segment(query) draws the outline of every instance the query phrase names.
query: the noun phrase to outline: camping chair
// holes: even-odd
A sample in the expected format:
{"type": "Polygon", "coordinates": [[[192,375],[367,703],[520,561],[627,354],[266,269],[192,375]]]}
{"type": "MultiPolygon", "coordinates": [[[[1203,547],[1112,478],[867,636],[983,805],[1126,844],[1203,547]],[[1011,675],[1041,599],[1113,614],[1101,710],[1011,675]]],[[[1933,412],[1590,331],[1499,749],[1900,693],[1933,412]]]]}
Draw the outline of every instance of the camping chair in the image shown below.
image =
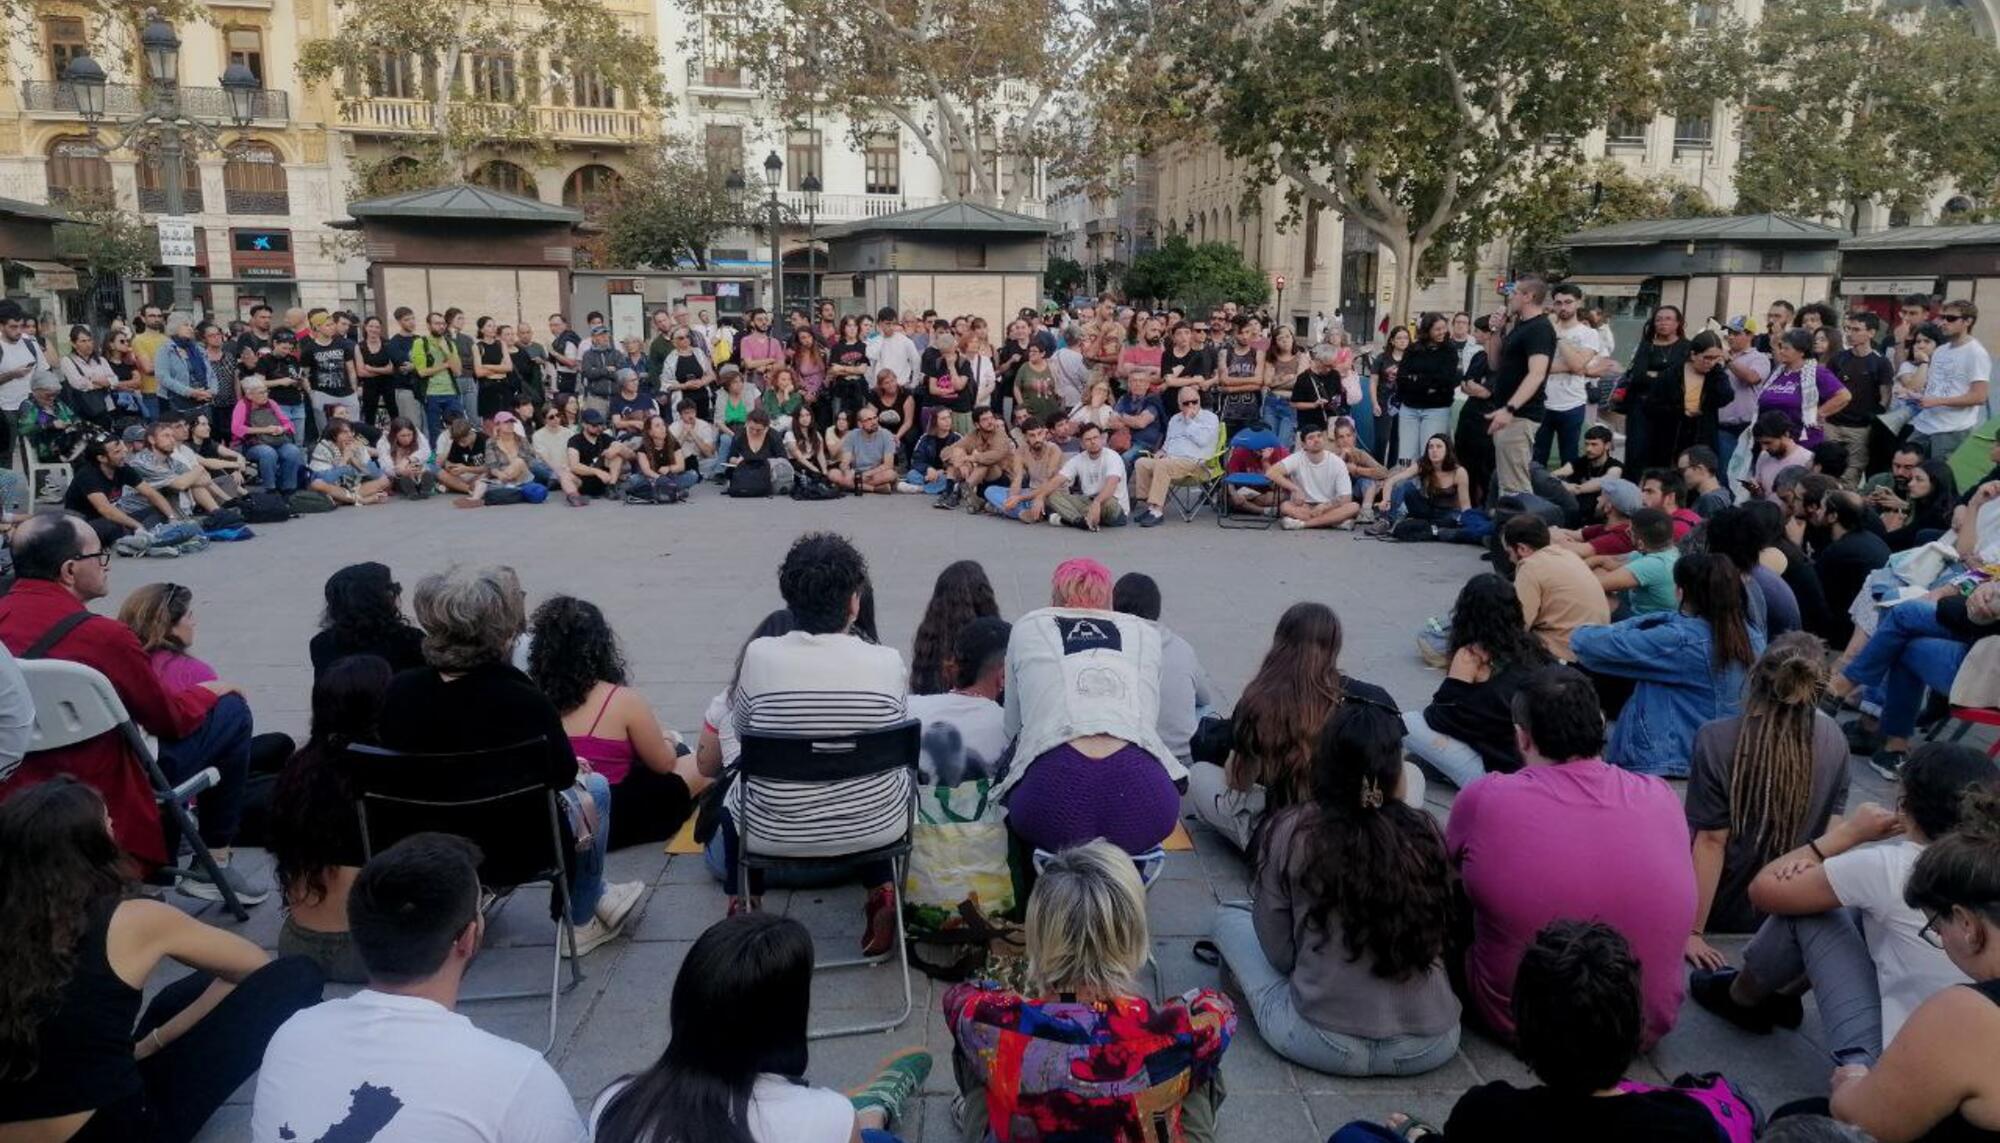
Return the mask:
{"type": "MultiPolygon", "coordinates": [[[[557,795],[546,783],[548,742],[537,738],[508,746],[453,753],[406,753],[375,746],[348,745],[344,752],[354,789],[365,858],[404,838],[427,830],[453,834],[471,841],[481,849],[480,883],[503,896],[524,885],[547,881],[553,888],[559,912],[548,1001],[548,1040],[542,1054],[552,1051],[556,1038],[559,996],[580,984],[565,862],[566,840],[560,824],[557,795]],[[564,948],[570,950],[568,981],[563,981],[564,948]]],[[[542,989],[460,996],[461,1001],[538,998],[542,989]]]]}
{"type": "Polygon", "coordinates": [[[1227,433],[1218,428],[1215,448],[1199,474],[1174,481],[1168,491],[1168,501],[1179,513],[1184,523],[1190,523],[1205,506],[1215,501],[1224,476],[1223,460],[1228,446],[1227,433]]]}
{"type": "Polygon", "coordinates": [[[26,476],[29,505],[31,512],[35,505],[60,503],[63,493],[73,476],[71,465],[64,461],[42,461],[28,434],[17,433],[21,458],[21,469],[26,476]],[[55,480],[44,480],[51,475],[55,480]]]}
{"type": "MultiPolygon", "coordinates": [[[[748,812],[732,819],[737,834],[738,870],[735,894],[747,908],[749,893],[749,870],[889,860],[895,869],[892,881],[897,929],[895,960],[903,987],[903,1009],[897,1017],[868,1023],[808,1030],[809,1040],[892,1030],[907,1022],[913,1009],[907,939],[903,926],[902,882],[906,874],[916,815],[915,791],[919,781],[920,721],[911,718],[885,728],[846,735],[743,734],[736,775],[746,807],[756,796],[759,782],[783,783],[792,791],[803,785],[850,780],[900,769],[908,772],[910,791],[903,831],[895,842],[858,853],[831,848],[809,854],[781,855],[758,851],[759,840],[750,828],[748,812]]],[[[814,971],[888,963],[891,953],[874,956],[815,961],[814,971]]]]}
{"type": "MultiPolygon", "coordinates": [[[[1269,514],[1239,514],[1234,511],[1231,494],[1238,490],[1261,493],[1274,490],[1275,486],[1268,476],[1258,473],[1229,473],[1222,479],[1222,486],[1217,498],[1218,524],[1225,528],[1270,529],[1277,521],[1279,515],[1274,507],[1269,514]]],[[[1279,442],[1274,434],[1262,428],[1251,428],[1238,433],[1229,447],[1257,451],[1277,447],[1279,442]]]]}
{"type": "Polygon", "coordinates": [[[221,782],[218,770],[208,766],[176,786],[168,781],[144,733],[132,718],[108,679],[93,667],[65,660],[37,658],[18,660],[35,709],[29,752],[60,749],[109,733],[118,733],[146,772],[163,817],[190,846],[197,866],[220,892],[225,909],[240,922],[247,921],[249,915],[199,835],[188,807],[197,795],[221,782]]]}

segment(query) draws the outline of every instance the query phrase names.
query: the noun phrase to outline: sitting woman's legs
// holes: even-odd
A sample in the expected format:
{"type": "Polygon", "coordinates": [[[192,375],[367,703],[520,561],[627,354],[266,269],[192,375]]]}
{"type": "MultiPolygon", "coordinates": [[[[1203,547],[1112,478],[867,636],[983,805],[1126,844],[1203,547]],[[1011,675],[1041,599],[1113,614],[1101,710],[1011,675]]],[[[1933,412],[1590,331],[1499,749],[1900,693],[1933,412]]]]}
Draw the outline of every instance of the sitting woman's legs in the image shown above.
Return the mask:
{"type": "Polygon", "coordinates": [[[588,846],[576,851],[568,885],[570,918],[574,925],[587,925],[593,920],[596,906],[605,889],[604,864],[613,822],[611,787],[602,775],[593,772],[582,776],[581,782],[596,811],[596,822],[588,846]]]}
{"type": "Polygon", "coordinates": [[[1104,758],[1093,758],[1066,742],[1036,757],[1009,797],[1009,828],[1031,846],[1053,852],[1100,837],[1135,855],[1160,845],[1178,822],[1180,795],[1158,760],[1139,746],[1125,745],[1104,758]]]}
{"type": "Polygon", "coordinates": [[[659,774],[643,764],[634,764],[613,790],[613,799],[619,810],[609,834],[609,848],[615,850],[641,844],[666,841],[674,836],[693,811],[694,801],[687,782],[678,773],[659,774]]]}
{"type": "Polygon", "coordinates": [[[1406,734],[1403,744],[1406,751],[1416,756],[1424,770],[1457,787],[1463,788],[1487,772],[1482,758],[1473,747],[1448,735],[1433,730],[1428,724],[1421,709],[1404,712],[1406,734]]]}
{"type": "Polygon", "coordinates": [[[1743,967],[1731,989],[1731,998],[1742,1005],[1755,1005],[1780,992],[1796,992],[1801,984],[1811,988],[1820,1012],[1826,1047],[1837,1059],[1843,1051],[1863,1050],[1871,1064],[1882,1052],[1881,1000],[1875,968],[1861,926],[1859,913],[1841,907],[1814,915],[1769,917],[1743,951],[1743,967]]]}
{"type": "Polygon", "coordinates": [[[1195,762],[1189,768],[1187,797],[1198,819],[1213,828],[1239,850],[1248,850],[1257,823],[1262,819],[1266,803],[1264,789],[1254,786],[1250,791],[1239,791],[1229,788],[1226,767],[1208,762],[1195,762]]]}

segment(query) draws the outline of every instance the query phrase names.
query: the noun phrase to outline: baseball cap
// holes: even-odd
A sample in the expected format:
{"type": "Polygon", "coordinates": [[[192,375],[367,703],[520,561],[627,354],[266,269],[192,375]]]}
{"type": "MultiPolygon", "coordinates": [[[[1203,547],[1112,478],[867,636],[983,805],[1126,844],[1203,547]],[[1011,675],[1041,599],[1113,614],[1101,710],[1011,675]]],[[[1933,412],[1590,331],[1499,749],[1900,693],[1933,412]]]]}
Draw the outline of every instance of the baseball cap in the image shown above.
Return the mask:
{"type": "Polygon", "coordinates": [[[1724,328],[1732,332],[1743,333],[1755,331],[1755,323],[1745,315],[1734,315],[1724,323],[1724,328]]]}
{"type": "Polygon", "coordinates": [[[1612,478],[1599,481],[1600,497],[1618,510],[1622,515],[1629,516],[1638,511],[1644,506],[1641,491],[1638,486],[1627,480],[1620,478],[1612,478]]]}
{"type": "Polygon", "coordinates": [[[591,335],[607,335],[611,332],[608,327],[600,324],[592,326],[589,331],[591,335]]]}
{"type": "Polygon", "coordinates": [[[495,414],[493,419],[496,424],[510,424],[517,423],[518,419],[513,413],[506,411],[500,411],[495,414]]]}
{"type": "Polygon", "coordinates": [[[601,425],[605,423],[606,418],[603,411],[595,408],[585,409],[581,416],[582,424],[601,425]]]}
{"type": "Polygon", "coordinates": [[[142,442],[147,438],[148,425],[133,424],[126,427],[119,436],[124,443],[130,444],[142,442]]]}
{"type": "Polygon", "coordinates": [[[281,328],[273,332],[272,339],[275,343],[295,343],[296,339],[295,333],[289,329],[285,329],[281,328]]]}

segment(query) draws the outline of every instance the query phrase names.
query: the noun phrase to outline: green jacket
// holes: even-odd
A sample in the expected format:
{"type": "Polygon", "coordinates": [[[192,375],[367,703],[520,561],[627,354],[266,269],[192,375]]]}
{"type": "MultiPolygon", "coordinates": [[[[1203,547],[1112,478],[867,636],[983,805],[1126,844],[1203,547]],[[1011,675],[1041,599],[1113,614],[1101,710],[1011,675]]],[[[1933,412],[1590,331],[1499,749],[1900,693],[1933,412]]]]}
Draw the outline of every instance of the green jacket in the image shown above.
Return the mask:
{"type": "Polygon", "coordinates": [[[424,335],[413,342],[410,349],[410,360],[412,368],[423,381],[425,396],[448,396],[457,394],[458,356],[455,347],[446,339],[424,335]],[[440,371],[432,372],[441,364],[447,367],[440,371]]]}

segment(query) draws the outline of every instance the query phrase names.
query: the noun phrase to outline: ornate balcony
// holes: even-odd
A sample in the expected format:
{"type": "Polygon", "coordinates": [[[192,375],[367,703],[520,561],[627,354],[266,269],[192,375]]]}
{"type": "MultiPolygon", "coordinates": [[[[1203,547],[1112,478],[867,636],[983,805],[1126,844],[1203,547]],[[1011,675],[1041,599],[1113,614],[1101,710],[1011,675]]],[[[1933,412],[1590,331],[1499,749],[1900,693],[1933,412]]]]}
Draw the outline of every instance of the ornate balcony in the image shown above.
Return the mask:
{"type": "MultiPolygon", "coordinates": [[[[642,142],[655,135],[648,113],[634,109],[561,106],[536,106],[523,109],[494,103],[474,110],[512,128],[514,116],[531,115],[533,133],[564,142],[630,145],[642,142]]],[[[340,112],[342,126],[359,134],[429,134],[435,129],[435,109],[431,100],[369,97],[343,101],[340,112]]]]}
{"type": "MultiPolygon", "coordinates": [[[[19,88],[23,110],[29,117],[52,119],[80,119],[74,91],[67,84],[44,81],[24,81],[19,88]]],[[[182,87],[178,89],[181,111],[198,118],[227,121],[232,114],[227,94],[222,87],[182,87]]],[[[142,84],[108,83],[105,89],[105,110],[108,117],[119,118],[138,114],[147,108],[148,88],[142,84]]],[[[267,121],[289,121],[288,92],[277,90],[259,90],[255,95],[253,119],[267,121]]]]}
{"type": "MultiPolygon", "coordinates": [[[[938,196],[908,196],[887,194],[820,193],[813,219],[819,224],[834,224],[884,216],[904,210],[939,205],[951,200],[938,196]]],[[[791,216],[802,220],[807,217],[807,197],[802,191],[780,191],[779,198],[791,216]]],[[[1038,217],[1047,217],[1046,203],[1026,199],[1015,207],[1018,212],[1038,217]]]]}

